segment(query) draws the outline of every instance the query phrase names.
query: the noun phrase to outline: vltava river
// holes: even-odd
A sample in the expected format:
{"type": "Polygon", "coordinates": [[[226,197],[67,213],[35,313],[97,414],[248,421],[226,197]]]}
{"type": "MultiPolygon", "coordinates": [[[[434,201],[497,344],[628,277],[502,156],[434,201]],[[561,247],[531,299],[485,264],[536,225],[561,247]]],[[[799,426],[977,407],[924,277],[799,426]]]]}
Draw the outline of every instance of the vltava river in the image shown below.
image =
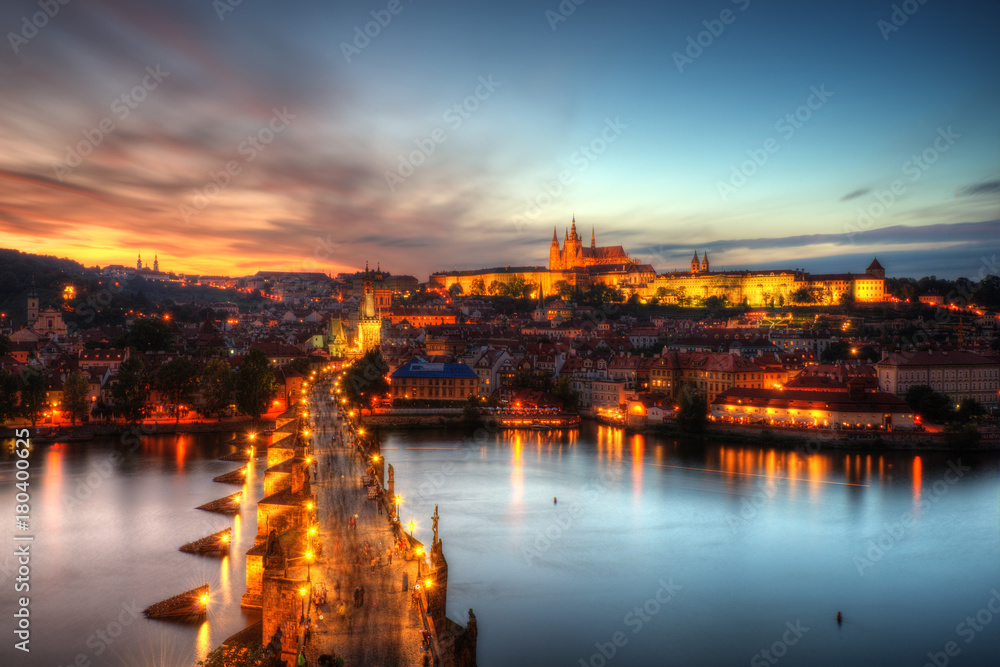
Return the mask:
{"type": "Polygon", "coordinates": [[[393,432],[383,437],[385,459],[394,465],[403,521],[416,520],[416,535],[429,544],[434,504],[439,505],[441,535],[449,565],[448,614],[462,623],[470,606],[479,620],[479,664],[485,667],[508,665],[832,665],[922,666],[934,657],[951,665],[997,665],[1000,648],[1000,560],[997,455],[880,453],[830,450],[807,455],[721,443],[679,444],[667,439],[625,435],[619,430],[586,422],[579,433],[500,432],[479,440],[451,432],[393,432]]]}
{"type": "MultiPolygon", "coordinates": [[[[430,544],[433,506],[440,506],[440,532],[450,567],[449,614],[462,623],[470,606],[479,618],[479,664],[485,667],[508,665],[876,665],[925,665],[931,654],[951,665],[997,664],[1000,630],[1000,569],[998,534],[998,454],[930,454],[824,451],[809,455],[728,444],[684,445],[665,439],[631,436],[586,422],[579,433],[500,432],[478,440],[461,431],[396,431],[383,436],[385,459],[394,466],[403,522],[416,521],[415,535],[430,544]]],[[[82,657],[92,665],[189,665],[259,616],[239,610],[245,580],[243,553],[251,546],[257,523],[252,503],[236,519],[193,509],[239,489],[211,479],[240,465],[215,458],[234,449],[228,435],[155,435],[121,458],[117,439],[39,446],[32,459],[31,655],[19,665],[65,666],[82,657]],[[148,605],[207,582],[213,587],[208,621],[191,625],[150,621],[134,614],[148,605]],[[180,545],[232,525],[236,544],[229,559],[200,557],[176,551],[180,545]]],[[[16,566],[13,548],[14,467],[5,444],[0,498],[11,525],[0,562],[0,613],[11,627],[16,566]]],[[[262,461],[251,467],[246,493],[254,500],[262,496],[262,461]]],[[[0,648],[1,664],[12,663],[14,637],[9,633],[0,648]]]]}

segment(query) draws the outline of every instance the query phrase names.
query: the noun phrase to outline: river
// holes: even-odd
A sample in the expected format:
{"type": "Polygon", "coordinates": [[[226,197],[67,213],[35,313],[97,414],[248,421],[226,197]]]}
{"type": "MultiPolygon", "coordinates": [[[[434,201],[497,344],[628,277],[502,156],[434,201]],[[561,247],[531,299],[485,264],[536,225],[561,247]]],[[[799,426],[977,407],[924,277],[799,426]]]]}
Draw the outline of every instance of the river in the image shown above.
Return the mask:
{"type": "MultiPolygon", "coordinates": [[[[216,459],[235,450],[234,434],[206,433],[144,436],[136,446],[111,437],[89,441],[36,446],[30,460],[30,531],[14,531],[15,473],[8,441],[3,441],[4,461],[0,467],[0,501],[8,519],[7,544],[0,559],[0,616],[11,620],[17,597],[28,595],[32,631],[28,656],[16,649],[6,620],[0,663],[60,667],[72,665],[190,666],[227,637],[259,619],[259,613],[243,612],[238,604],[245,589],[245,551],[251,547],[256,529],[256,505],[246,503],[237,517],[196,510],[196,506],[239,491],[238,486],[213,482],[213,477],[244,465],[216,459]],[[206,583],[212,588],[208,615],[203,623],[181,623],[147,620],[141,613],[147,606],[206,583]],[[233,555],[221,558],[200,556],[178,552],[179,546],[228,527],[233,527],[233,555]],[[12,534],[32,535],[29,592],[13,594],[17,565],[12,534]]],[[[262,459],[249,468],[247,485],[252,499],[263,493],[262,459]]]]}
{"type": "Polygon", "coordinates": [[[1000,553],[997,454],[818,451],[810,454],[721,443],[685,444],[585,422],[579,433],[500,432],[477,438],[452,432],[396,431],[383,437],[383,454],[394,466],[403,522],[416,521],[415,535],[429,544],[434,504],[439,505],[441,535],[449,568],[448,614],[463,623],[471,606],[479,620],[479,664],[486,667],[505,665],[881,665],[925,665],[933,656],[952,665],[997,664],[1000,626],[1000,553]]]}
{"type": "MultiPolygon", "coordinates": [[[[807,454],[722,443],[684,444],[585,422],[578,433],[502,432],[476,436],[462,431],[392,431],[383,437],[383,453],[393,466],[403,522],[415,521],[415,535],[430,544],[433,507],[439,505],[440,532],[449,566],[449,615],[463,623],[471,606],[479,617],[479,664],[484,667],[507,665],[925,665],[932,655],[950,665],[996,664],[1000,635],[1000,595],[998,454],[926,454],[826,451],[807,454]]],[[[239,489],[211,479],[242,464],[216,460],[234,448],[231,434],[153,435],[122,457],[116,438],[37,447],[31,461],[31,653],[24,665],[189,665],[259,616],[238,607],[245,585],[243,554],[252,544],[256,521],[252,504],[237,519],[193,509],[239,489]],[[205,623],[177,624],[135,617],[147,605],[207,582],[213,587],[209,615],[205,623]],[[234,556],[222,559],[184,554],[177,547],[228,526],[234,527],[234,556]]],[[[12,619],[16,562],[10,547],[0,559],[0,616],[12,619]]],[[[14,507],[14,466],[5,445],[0,503],[14,507]]],[[[249,498],[262,497],[261,462],[250,469],[249,498]]],[[[8,631],[0,655],[22,657],[8,631]]]]}

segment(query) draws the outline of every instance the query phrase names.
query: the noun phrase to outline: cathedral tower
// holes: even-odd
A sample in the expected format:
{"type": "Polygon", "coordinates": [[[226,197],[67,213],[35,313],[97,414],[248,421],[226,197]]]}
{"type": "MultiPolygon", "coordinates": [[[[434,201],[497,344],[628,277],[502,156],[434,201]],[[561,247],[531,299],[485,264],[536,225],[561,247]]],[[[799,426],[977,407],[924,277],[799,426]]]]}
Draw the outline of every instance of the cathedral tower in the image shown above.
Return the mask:
{"type": "Polygon", "coordinates": [[[29,293],[27,301],[27,324],[29,328],[38,320],[39,314],[39,299],[33,287],[29,293]]]}
{"type": "Polygon", "coordinates": [[[691,273],[699,273],[699,259],[696,250],[691,261],[691,273]]]}
{"type": "Polygon", "coordinates": [[[358,331],[358,348],[362,354],[380,347],[381,317],[375,306],[375,299],[371,273],[366,262],[362,300],[359,304],[358,331]]]}
{"type": "Polygon", "coordinates": [[[704,258],[701,265],[701,271],[706,273],[709,272],[709,262],[707,254],[707,250],[704,254],[704,258]]]}
{"type": "Polygon", "coordinates": [[[554,226],[552,240],[550,248],[549,269],[553,271],[558,270],[562,270],[562,266],[560,254],[560,249],[556,229],[554,226]]]}

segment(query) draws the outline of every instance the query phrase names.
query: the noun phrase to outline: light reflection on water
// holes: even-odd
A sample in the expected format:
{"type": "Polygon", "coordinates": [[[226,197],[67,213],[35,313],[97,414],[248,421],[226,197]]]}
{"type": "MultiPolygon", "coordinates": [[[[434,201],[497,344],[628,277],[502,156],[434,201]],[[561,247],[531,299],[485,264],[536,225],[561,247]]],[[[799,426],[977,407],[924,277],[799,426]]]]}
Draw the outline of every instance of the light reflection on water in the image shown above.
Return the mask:
{"type": "MultiPolygon", "coordinates": [[[[200,504],[234,493],[234,486],[212,482],[213,477],[239,467],[240,463],[216,460],[234,450],[232,434],[184,434],[144,437],[134,449],[117,437],[35,446],[30,462],[32,549],[30,603],[33,627],[30,661],[22,664],[55,665],[71,664],[80,656],[95,665],[191,665],[229,636],[259,619],[259,613],[242,611],[238,605],[245,586],[245,551],[252,546],[257,523],[254,503],[245,503],[240,515],[233,517],[193,509],[200,504]],[[207,620],[200,623],[151,622],[140,614],[146,606],[206,583],[212,588],[207,620]],[[231,526],[233,538],[230,557],[200,556],[179,552],[179,546],[231,526]],[[126,613],[128,624],[118,628],[121,613],[126,613]],[[122,611],[139,609],[138,616],[122,611]]],[[[14,501],[14,467],[7,441],[2,443],[5,457],[0,465],[0,503],[10,508],[14,501]]],[[[252,499],[262,497],[262,483],[252,474],[243,487],[252,499]]],[[[7,619],[14,609],[12,595],[0,596],[0,615],[7,619]]],[[[0,585],[10,585],[0,566],[0,585]]],[[[10,645],[0,648],[0,657],[9,656],[10,645]]]]}
{"type": "MultiPolygon", "coordinates": [[[[808,453],[724,443],[686,444],[584,423],[578,435],[527,431],[495,433],[485,445],[469,443],[461,432],[388,432],[382,450],[396,470],[396,487],[407,499],[402,520],[418,519],[418,539],[430,540],[428,517],[439,504],[441,533],[449,566],[449,615],[462,622],[471,606],[479,619],[479,664],[586,665],[600,644],[622,629],[629,639],[613,662],[625,665],[693,665],[748,664],[758,651],[781,638],[786,622],[800,619],[812,630],[781,661],[781,665],[919,665],[954,638],[956,624],[986,604],[992,587],[1000,583],[996,453],[964,454],[830,450],[808,453]],[[662,577],[685,587],[647,626],[654,630],[633,635],[624,621],[628,612],[654,595],[662,577]],[[919,513],[914,510],[956,457],[976,468],[919,513]],[[859,575],[857,561],[891,526],[913,515],[916,521],[859,575]],[[448,464],[456,466],[443,485],[427,483],[448,464]],[[837,610],[846,614],[842,627],[834,622],[837,610]],[[480,456],[463,455],[471,446],[480,456]]],[[[949,664],[986,665],[1000,639],[1000,619],[949,664]]]]}

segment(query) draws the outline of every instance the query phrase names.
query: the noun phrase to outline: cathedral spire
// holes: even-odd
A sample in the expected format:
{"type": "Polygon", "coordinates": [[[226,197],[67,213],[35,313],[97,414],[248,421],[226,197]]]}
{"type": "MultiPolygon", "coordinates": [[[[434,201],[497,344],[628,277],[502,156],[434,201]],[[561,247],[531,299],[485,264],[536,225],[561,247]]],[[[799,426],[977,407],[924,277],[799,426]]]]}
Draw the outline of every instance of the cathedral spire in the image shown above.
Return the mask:
{"type": "Polygon", "coordinates": [[[596,231],[594,226],[592,226],[591,248],[594,249],[596,248],[596,231]]]}
{"type": "Polygon", "coordinates": [[[700,264],[698,255],[695,249],[691,263],[691,273],[698,273],[700,264]]]}
{"type": "Polygon", "coordinates": [[[576,240],[580,240],[576,229],[575,222],[575,213],[572,219],[572,223],[570,233],[570,238],[576,240]]]}
{"type": "Polygon", "coordinates": [[[557,231],[555,226],[554,225],[553,232],[552,245],[557,246],[558,246],[557,231]]]}

